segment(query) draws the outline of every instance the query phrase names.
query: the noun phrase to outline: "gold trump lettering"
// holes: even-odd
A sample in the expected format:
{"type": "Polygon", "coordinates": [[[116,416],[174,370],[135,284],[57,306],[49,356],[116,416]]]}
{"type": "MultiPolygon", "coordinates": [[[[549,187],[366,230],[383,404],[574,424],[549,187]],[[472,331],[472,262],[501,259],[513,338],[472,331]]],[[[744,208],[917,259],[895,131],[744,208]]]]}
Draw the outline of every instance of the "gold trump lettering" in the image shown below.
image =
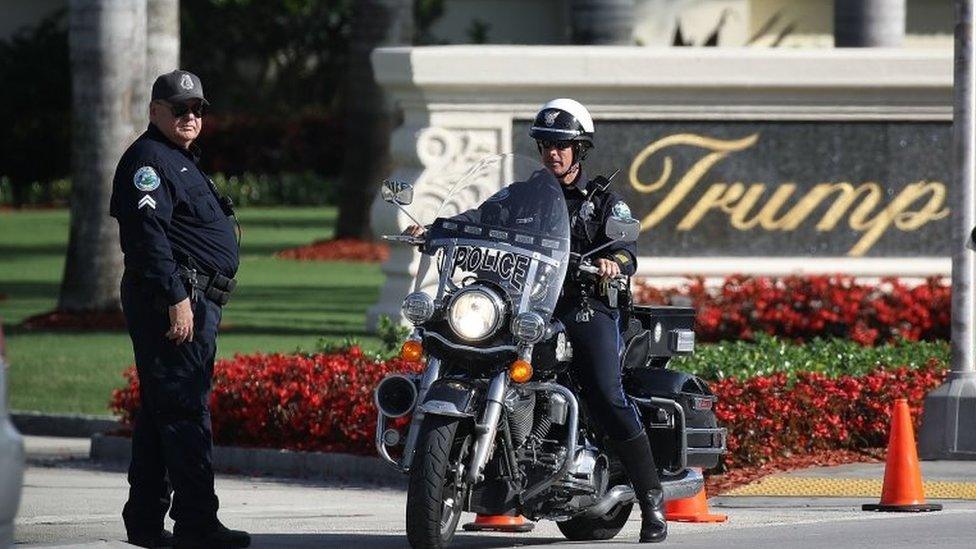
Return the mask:
{"type": "MultiPolygon", "coordinates": [[[[822,204],[832,201],[814,227],[819,232],[834,231],[846,218],[847,226],[862,235],[848,252],[848,256],[863,256],[892,226],[902,231],[914,231],[928,223],[948,217],[946,185],[940,181],[922,181],[908,184],[895,195],[877,182],[868,181],[855,185],[849,182],[827,182],[816,184],[787,209],[787,204],[796,192],[797,186],[795,182],[783,182],[777,186],[765,203],[759,203],[769,187],[764,183],[714,182],[709,185],[676,226],[678,231],[692,231],[708,213],[719,212],[727,216],[729,224],[736,230],[795,231],[822,204]],[[885,203],[885,197],[894,195],[890,202],[885,203]]],[[[664,191],[663,197],[643,220],[644,231],[656,226],[688,199],[689,195],[715,165],[731,154],[747,150],[758,142],[759,133],[739,139],[725,140],[693,134],[674,134],[651,143],[634,158],[629,171],[630,184],[638,193],[649,194],[664,191]],[[674,163],[666,150],[678,146],[688,146],[701,149],[706,153],[682,174],[674,174],[674,163]],[[660,152],[662,173],[652,182],[642,181],[637,173],[660,152]]]]}

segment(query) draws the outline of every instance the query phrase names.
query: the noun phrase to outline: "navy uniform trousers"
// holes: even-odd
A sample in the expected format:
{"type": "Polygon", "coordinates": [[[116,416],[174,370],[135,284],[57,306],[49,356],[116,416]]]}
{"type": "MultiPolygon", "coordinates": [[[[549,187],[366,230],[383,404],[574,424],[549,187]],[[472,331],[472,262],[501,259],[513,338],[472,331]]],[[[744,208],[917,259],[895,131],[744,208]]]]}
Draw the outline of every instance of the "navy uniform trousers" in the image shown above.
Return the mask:
{"type": "Polygon", "coordinates": [[[158,532],[163,526],[163,519],[170,504],[170,487],[174,493],[170,515],[180,528],[210,527],[217,521],[218,498],[215,494],[211,455],[212,437],[208,402],[216,350],[216,337],[222,311],[217,304],[202,298],[193,303],[193,341],[177,345],[166,337],[170,322],[167,310],[148,289],[126,276],[121,285],[121,301],[133,346],[140,387],[141,406],[135,421],[132,443],[132,458],[128,476],[130,487],[129,499],[122,513],[128,532],[158,532]]]}
{"type": "Polygon", "coordinates": [[[592,315],[588,322],[580,322],[575,319],[580,307],[575,299],[556,307],[555,315],[564,325],[573,350],[573,363],[579,382],[584,389],[581,394],[589,412],[610,438],[615,441],[627,441],[639,435],[644,429],[637,411],[624,393],[619,355],[622,344],[618,322],[619,317],[617,310],[610,310],[599,304],[594,304],[592,315]]]}

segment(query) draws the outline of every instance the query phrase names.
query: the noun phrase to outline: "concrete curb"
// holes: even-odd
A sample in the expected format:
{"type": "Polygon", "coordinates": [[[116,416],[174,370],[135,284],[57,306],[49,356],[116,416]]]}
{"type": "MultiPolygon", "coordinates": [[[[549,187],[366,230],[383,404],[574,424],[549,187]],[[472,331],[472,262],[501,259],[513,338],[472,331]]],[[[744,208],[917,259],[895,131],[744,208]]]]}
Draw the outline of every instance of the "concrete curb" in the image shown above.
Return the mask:
{"type": "MultiPolygon", "coordinates": [[[[254,448],[215,446],[213,454],[214,471],[233,474],[325,480],[347,482],[357,484],[379,484],[398,487],[405,487],[407,477],[394,469],[379,458],[337,453],[309,452],[254,448]]],[[[91,460],[102,463],[127,465],[131,455],[131,441],[128,437],[100,434],[94,434],[91,439],[91,460]]]]}
{"type": "Polygon", "coordinates": [[[79,414],[53,414],[25,411],[12,411],[10,414],[12,422],[19,432],[26,435],[83,438],[87,438],[97,433],[109,432],[121,428],[118,419],[112,416],[83,415],[79,414]]]}

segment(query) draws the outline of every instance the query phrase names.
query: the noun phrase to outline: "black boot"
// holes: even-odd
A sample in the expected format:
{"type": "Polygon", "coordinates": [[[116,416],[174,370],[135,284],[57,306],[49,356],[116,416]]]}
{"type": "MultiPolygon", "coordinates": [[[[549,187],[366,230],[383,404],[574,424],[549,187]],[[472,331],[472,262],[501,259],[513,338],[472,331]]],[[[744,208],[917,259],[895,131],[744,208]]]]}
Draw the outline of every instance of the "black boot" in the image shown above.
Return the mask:
{"type": "Polygon", "coordinates": [[[633,486],[636,498],[641,510],[642,522],[639,541],[643,543],[654,543],[664,541],[667,535],[667,525],[663,510],[663,492],[654,462],[652,453],[646,433],[642,431],[638,436],[624,442],[614,441],[613,446],[633,486]]]}
{"type": "Polygon", "coordinates": [[[180,528],[179,524],[175,529],[174,547],[179,548],[209,549],[214,548],[244,548],[250,545],[250,535],[245,531],[229,529],[218,521],[214,525],[204,528],[180,528]]]}

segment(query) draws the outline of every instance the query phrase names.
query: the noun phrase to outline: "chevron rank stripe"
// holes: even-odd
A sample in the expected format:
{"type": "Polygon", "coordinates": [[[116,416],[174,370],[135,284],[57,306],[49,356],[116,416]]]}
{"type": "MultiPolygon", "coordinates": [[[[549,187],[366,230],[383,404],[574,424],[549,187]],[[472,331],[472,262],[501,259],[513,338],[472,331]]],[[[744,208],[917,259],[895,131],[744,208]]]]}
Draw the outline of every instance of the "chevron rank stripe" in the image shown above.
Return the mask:
{"type": "Polygon", "coordinates": [[[149,195],[145,195],[139,200],[137,209],[141,209],[144,207],[148,206],[149,208],[156,209],[156,201],[149,195]]]}

